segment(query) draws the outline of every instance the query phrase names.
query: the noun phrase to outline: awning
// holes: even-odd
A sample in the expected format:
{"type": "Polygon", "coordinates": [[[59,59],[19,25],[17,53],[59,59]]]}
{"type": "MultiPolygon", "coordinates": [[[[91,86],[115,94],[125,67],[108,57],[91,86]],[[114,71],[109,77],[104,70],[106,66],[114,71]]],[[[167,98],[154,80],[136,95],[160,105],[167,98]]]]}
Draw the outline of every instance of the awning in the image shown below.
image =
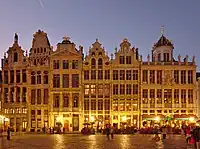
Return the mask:
{"type": "Polygon", "coordinates": [[[180,114],[174,114],[174,119],[179,120],[189,120],[193,119],[196,120],[197,118],[197,116],[193,114],[187,114],[189,115],[184,114],[178,115],[180,114]]]}

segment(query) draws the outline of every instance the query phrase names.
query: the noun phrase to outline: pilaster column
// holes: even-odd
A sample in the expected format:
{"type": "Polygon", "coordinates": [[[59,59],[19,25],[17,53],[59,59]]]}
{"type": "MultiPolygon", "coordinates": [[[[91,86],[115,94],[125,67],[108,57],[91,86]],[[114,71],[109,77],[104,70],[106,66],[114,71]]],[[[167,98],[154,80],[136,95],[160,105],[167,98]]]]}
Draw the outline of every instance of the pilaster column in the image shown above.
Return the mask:
{"type": "Polygon", "coordinates": [[[188,84],[188,70],[186,70],[186,84],[188,84]]]}

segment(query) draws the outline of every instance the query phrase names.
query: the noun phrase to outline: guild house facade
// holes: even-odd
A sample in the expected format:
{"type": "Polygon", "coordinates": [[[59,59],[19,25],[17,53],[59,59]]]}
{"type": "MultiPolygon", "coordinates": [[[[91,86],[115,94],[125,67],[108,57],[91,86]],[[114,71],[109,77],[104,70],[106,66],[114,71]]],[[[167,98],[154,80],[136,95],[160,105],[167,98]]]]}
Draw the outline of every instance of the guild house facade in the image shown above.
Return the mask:
{"type": "Polygon", "coordinates": [[[77,49],[76,45],[71,41],[69,37],[64,37],[62,42],[57,44],[56,49],[53,49],[45,32],[39,30],[33,35],[32,46],[29,51],[24,51],[19,44],[18,35],[15,33],[13,45],[6,51],[2,60],[2,75],[1,94],[2,112],[9,120],[7,124],[16,131],[40,131],[44,128],[55,127],[62,124],[66,131],[80,131],[83,127],[83,123],[92,123],[96,126],[102,127],[106,124],[110,123],[119,127],[133,126],[138,127],[154,125],[156,124],[161,125],[165,123],[172,125],[181,126],[182,123],[188,123],[197,119],[196,92],[196,72],[195,57],[190,62],[187,55],[183,61],[179,55],[176,61],[173,55],[174,45],[162,34],[158,41],[152,46],[152,55],[147,55],[147,61],[143,61],[138,49],[132,45],[126,38],[120,44],[119,48],[115,49],[114,53],[109,56],[97,38],[84,57],[82,45],[77,49]]]}

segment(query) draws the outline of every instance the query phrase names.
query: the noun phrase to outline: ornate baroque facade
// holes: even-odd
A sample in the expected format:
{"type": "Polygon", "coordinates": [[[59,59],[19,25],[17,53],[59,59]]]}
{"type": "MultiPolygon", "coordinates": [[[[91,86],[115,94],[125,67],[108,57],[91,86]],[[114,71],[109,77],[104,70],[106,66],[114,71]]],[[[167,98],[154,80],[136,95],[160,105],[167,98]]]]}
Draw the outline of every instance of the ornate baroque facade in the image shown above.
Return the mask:
{"type": "Polygon", "coordinates": [[[147,125],[152,125],[157,122],[161,124],[166,122],[175,125],[180,125],[183,121],[186,122],[191,118],[196,118],[197,114],[196,99],[196,68],[194,56],[190,63],[187,55],[182,62],[179,55],[178,60],[174,60],[173,53],[174,46],[163,34],[160,38],[154,45],[152,49],[152,56],[147,56],[148,61],[143,61],[139,53],[138,48],[132,46],[126,38],[121,43],[119,49],[116,48],[113,54],[109,57],[100,43],[97,38],[86,56],[83,55],[83,46],[76,50],[76,46],[69,38],[64,37],[62,42],[57,44],[57,48],[54,51],[50,44],[46,33],[39,29],[34,35],[32,45],[29,53],[23,51],[18,42],[18,35],[15,34],[13,46],[9,48],[2,60],[2,92],[1,94],[4,114],[9,118],[9,124],[16,131],[36,131],[40,130],[44,127],[55,127],[58,123],[65,127],[65,131],[80,131],[83,126],[83,123],[92,122],[100,126],[110,123],[119,127],[127,125],[132,126],[141,127],[145,121],[147,125]]]}

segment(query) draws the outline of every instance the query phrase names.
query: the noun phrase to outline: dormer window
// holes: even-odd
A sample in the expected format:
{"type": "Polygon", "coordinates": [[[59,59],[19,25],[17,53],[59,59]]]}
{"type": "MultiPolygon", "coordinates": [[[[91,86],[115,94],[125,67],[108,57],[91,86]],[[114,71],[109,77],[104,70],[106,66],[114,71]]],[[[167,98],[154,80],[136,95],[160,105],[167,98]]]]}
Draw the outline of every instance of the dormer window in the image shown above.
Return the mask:
{"type": "Polygon", "coordinates": [[[120,64],[125,64],[124,56],[120,56],[120,64]]]}
{"type": "Polygon", "coordinates": [[[164,61],[167,62],[169,61],[169,53],[164,53],[164,61]]]}
{"type": "Polygon", "coordinates": [[[14,62],[18,62],[18,53],[16,51],[14,54],[14,62]]]}
{"type": "Polygon", "coordinates": [[[92,56],[95,56],[95,52],[92,52],[92,56]]]}

